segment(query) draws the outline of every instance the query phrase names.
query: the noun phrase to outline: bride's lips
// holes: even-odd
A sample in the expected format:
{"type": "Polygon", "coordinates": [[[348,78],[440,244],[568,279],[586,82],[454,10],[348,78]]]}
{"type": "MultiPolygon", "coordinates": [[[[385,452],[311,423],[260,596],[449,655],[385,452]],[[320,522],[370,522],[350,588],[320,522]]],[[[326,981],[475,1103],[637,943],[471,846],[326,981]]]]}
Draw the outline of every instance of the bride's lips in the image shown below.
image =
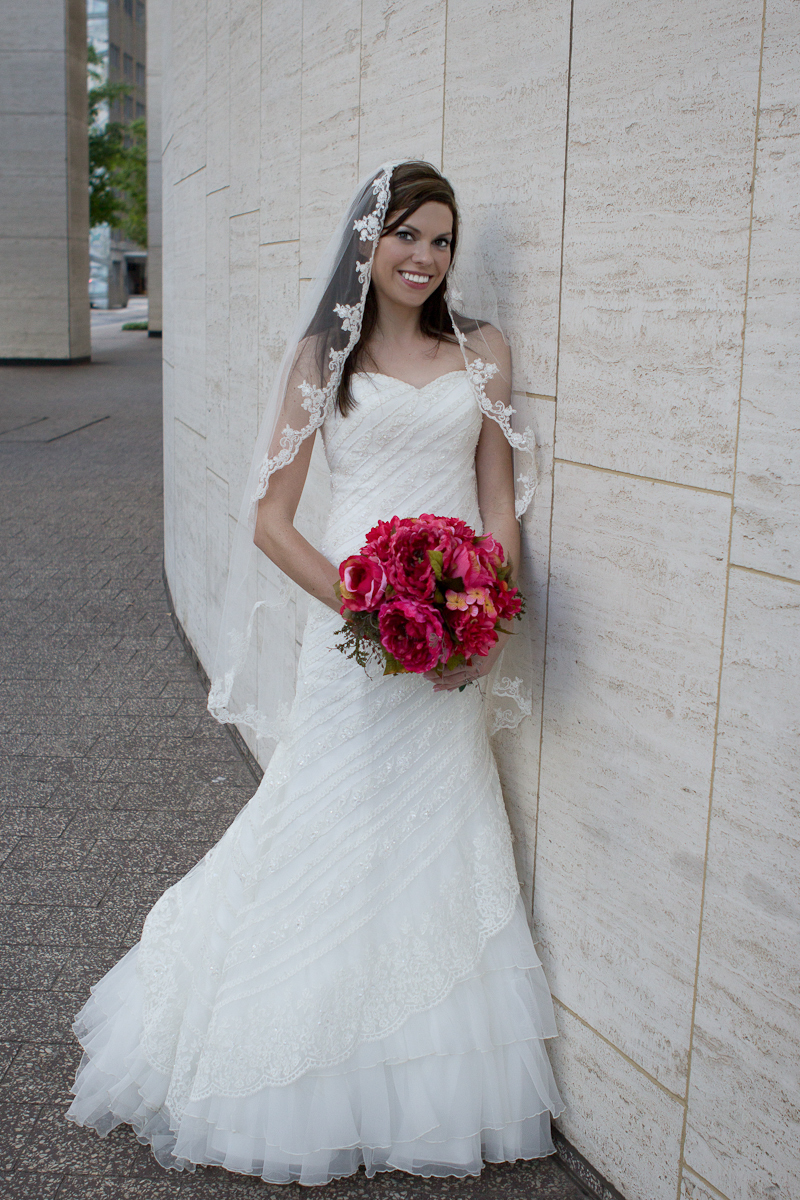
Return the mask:
{"type": "Polygon", "coordinates": [[[411,272],[405,273],[399,270],[398,273],[405,284],[415,290],[424,290],[428,287],[433,276],[422,272],[411,272]],[[419,282],[424,276],[425,282],[419,282]],[[413,276],[408,279],[407,274],[413,276]]]}

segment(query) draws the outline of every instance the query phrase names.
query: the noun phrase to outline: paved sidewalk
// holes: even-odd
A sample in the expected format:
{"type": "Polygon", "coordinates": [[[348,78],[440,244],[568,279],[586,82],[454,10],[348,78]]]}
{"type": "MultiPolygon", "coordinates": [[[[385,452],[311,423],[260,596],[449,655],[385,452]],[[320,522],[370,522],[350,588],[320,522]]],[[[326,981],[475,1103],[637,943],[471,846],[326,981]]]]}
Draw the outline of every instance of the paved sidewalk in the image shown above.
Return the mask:
{"type": "MultiPolygon", "coordinates": [[[[68,1091],[79,1057],[69,1026],[92,985],[137,939],[149,906],[213,844],[254,790],[254,780],[228,735],[205,712],[205,693],[171,623],[161,581],[160,341],[137,332],[121,332],[125,311],[95,321],[94,362],[82,367],[0,368],[0,523],[4,560],[0,582],[2,676],[0,696],[0,1195],[29,1200],[160,1200],[164,1197],[308,1196],[296,1186],[278,1187],[210,1168],[182,1174],[163,1171],[125,1126],[103,1140],[64,1121],[68,1091]]],[[[479,1180],[421,1180],[395,1173],[367,1181],[362,1174],[326,1187],[325,1200],[448,1197],[579,1200],[584,1193],[553,1159],[533,1164],[487,1167],[479,1180]]]]}

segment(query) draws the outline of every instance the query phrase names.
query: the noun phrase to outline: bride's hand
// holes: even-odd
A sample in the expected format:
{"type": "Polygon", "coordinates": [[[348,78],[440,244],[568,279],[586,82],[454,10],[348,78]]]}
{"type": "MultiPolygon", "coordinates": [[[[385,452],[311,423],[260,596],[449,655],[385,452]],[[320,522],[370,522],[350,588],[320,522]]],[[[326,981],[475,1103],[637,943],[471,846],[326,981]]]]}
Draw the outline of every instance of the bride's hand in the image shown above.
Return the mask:
{"type": "Polygon", "coordinates": [[[443,675],[439,676],[435,671],[426,672],[425,677],[433,682],[435,692],[444,691],[452,691],[474,682],[488,674],[502,651],[506,637],[500,636],[487,655],[472,655],[471,664],[449,670],[445,669],[443,675]]]}

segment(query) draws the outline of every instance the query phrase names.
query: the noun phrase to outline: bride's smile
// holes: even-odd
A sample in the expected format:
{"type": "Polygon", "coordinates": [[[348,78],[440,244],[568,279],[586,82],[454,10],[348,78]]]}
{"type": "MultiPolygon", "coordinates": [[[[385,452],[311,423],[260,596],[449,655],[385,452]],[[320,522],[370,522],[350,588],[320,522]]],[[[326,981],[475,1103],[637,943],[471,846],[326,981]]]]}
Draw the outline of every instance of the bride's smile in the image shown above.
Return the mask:
{"type": "MultiPolygon", "coordinates": [[[[432,201],[419,206],[409,218],[379,240],[373,261],[372,280],[380,302],[396,303],[418,307],[442,282],[450,265],[453,218],[451,210],[442,203],[432,201]]],[[[389,214],[387,226],[403,213],[389,214]]]]}

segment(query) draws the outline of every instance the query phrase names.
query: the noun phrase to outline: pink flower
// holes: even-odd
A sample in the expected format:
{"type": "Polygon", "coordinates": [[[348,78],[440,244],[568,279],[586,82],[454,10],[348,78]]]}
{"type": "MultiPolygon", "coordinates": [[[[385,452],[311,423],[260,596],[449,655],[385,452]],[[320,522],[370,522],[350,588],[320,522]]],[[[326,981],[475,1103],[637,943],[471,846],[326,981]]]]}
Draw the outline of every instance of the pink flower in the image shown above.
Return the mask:
{"type": "Polygon", "coordinates": [[[379,560],[385,568],[392,560],[394,535],[401,522],[398,517],[394,515],[389,522],[380,521],[366,534],[366,543],[361,552],[370,554],[379,560]]]}
{"type": "Polygon", "coordinates": [[[342,615],[347,610],[355,612],[373,610],[377,608],[384,596],[387,583],[386,574],[380,562],[375,558],[359,553],[346,559],[340,564],[339,571],[341,582],[342,615]]]}
{"type": "Polygon", "coordinates": [[[452,613],[452,626],[457,646],[468,660],[473,654],[486,655],[497,641],[497,634],[494,629],[495,618],[480,609],[475,614],[469,609],[459,610],[452,613]]]}
{"type": "Polygon", "coordinates": [[[424,673],[437,665],[445,648],[443,644],[443,626],[440,616],[432,605],[412,599],[405,599],[398,597],[386,601],[380,610],[379,621],[381,644],[408,672],[424,673]]]}
{"type": "Polygon", "coordinates": [[[483,613],[495,620],[497,616],[497,611],[490,592],[486,588],[470,588],[463,592],[456,592],[450,589],[445,593],[446,606],[448,610],[467,612],[473,617],[483,613]]]}
{"type": "Polygon", "coordinates": [[[421,524],[399,527],[394,535],[392,547],[392,558],[386,569],[391,583],[400,595],[422,600],[432,598],[436,585],[436,579],[428,552],[437,548],[437,533],[421,524]]]}
{"type": "Polygon", "coordinates": [[[482,560],[477,550],[471,545],[465,543],[458,547],[451,560],[449,573],[451,578],[460,577],[463,581],[465,588],[494,586],[496,581],[495,573],[491,566],[482,560]]]}
{"type": "Polygon", "coordinates": [[[499,618],[506,619],[514,617],[521,612],[523,605],[522,597],[517,587],[509,584],[504,581],[499,581],[496,596],[496,602],[499,618]]]}

